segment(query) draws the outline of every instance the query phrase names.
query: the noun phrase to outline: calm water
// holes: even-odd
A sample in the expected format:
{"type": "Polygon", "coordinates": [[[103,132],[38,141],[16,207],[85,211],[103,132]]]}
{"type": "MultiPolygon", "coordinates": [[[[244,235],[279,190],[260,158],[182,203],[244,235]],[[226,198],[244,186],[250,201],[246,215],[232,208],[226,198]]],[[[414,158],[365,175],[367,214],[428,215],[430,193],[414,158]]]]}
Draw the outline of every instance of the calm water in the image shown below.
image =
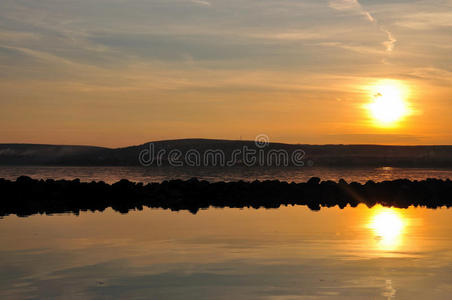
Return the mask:
{"type": "Polygon", "coordinates": [[[122,215],[109,210],[102,213],[84,213],[80,215],[36,216],[25,218],[10,216],[0,220],[0,299],[38,298],[44,299],[318,299],[450,299],[452,292],[452,210],[442,209],[432,210],[416,208],[402,209],[367,208],[363,206],[343,209],[331,208],[313,212],[305,207],[296,206],[270,210],[208,209],[193,215],[189,213],[147,209],[122,215]]]}
{"type": "MultiPolygon", "coordinates": [[[[324,208],[317,213],[303,206],[283,207],[276,209],[211,209],[199,211],[196,215],[186,212],[173,212],[162,209],[135,211],[122,215],[109,209],[101,213],[82,212],[79,216],[67,214],[49,216],[37,215],[25,218],[10,216],[0,219],[0,299],[452,299],[452,210],[419,208],[399,209],[376,207],[370,209],[361,205],[356,208],[324,208]]],[[[399,178],[422,179],[429,177],[443,178],[452,177],[449,170],[403,169],[289,169],[284,171],[266,170],[174,170],[112,167],[108,168],[0,167],[0,177],[13,179],[23,174],[36,178],[76,178],[114,182],[122,178],[146,182],[166,179],[198,177],[211,180],[233,180],[276,179],[302,182],[313,175],[326,179],[344,178],[349,181],[383,180],[399,178]]]]}
{"type": "Polygon", "coordinates": [[[431,169],[397,168],[386,167],[380,168],[332,168],[308,167],[279,169],[273,168],[248,168],[244,167],[226,168],[178,168],[162,167],[158,168],[132,167],[39,167],[35,166],[17,167],[10,167],[0,166],[0,178],[5,178],[13,180],[22,175],[26,175],[35,178],[71,179],[79,178],[83,181],[104,181],[108,183],[116,182],[124,178],[138,182],[158,182],[170,179],[189,179],[193,177],[210,181],[235,181],[240,180],[251,181],[256,179],[261,180],[272,180],[277,179],[290,182],[303,182],[314,176],[319,177],[323,180],[336,180],[343,178],[348,181],[365,182],[369,180],[379,181],[406,178],[414,180],[420,180],[428,178],[438,178],[443,179],[452,178],[452,169],[431,169]]]}

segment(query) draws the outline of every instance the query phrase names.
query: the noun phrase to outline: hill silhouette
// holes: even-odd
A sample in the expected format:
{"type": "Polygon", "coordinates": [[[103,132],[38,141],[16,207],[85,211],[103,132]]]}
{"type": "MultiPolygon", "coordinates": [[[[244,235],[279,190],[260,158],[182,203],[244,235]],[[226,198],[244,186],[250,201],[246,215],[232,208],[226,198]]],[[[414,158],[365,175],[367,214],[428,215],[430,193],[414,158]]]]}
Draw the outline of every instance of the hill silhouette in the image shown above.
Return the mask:
{"type": "Polygon", "coordinates": [[[254,141],[197,139],[180,139],[151,142],[140,145],[118,148],[111,148],[88,146],[51,145],[31,144],[0,144],[0,165],[22,165],[99,166],[136,166],[140,165],[138,158],[141,151],[148,148],[151,143],[157,153],[161,149],[168,151],[178,148],[184,155],[190,148],[203,153],[210,149],[223,151],[227,157],[231,157],[234,150],[246,147],[250,149],[267,151],[272,150],[284,150],[289,153],[301,149],[305,154],[304,161],[323,166],[384,166],[407,167],[452,167],[452,146],[398,146],[376,145],[319,145],[297,144],[271,143],[264,148],[258,148],[254,141]]]}

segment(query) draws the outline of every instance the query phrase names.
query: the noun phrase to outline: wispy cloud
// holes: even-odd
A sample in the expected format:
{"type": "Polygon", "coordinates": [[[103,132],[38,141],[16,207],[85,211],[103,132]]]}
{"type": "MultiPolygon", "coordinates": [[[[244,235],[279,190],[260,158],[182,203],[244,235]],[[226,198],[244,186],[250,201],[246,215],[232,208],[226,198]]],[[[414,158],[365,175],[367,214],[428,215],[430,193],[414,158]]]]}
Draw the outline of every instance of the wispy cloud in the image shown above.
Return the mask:
{"type": "Polygon", "coordinates": [[[447,12],[428,12],[416,13],[404,16],[399,19],[396,23],[396,25],[413,29],[420,30],[427,30],[431,29],[445,27],[443,28],[448,28],[452,27],[452,12],[451,11],[447,12]]]}
{"type": "MultiPolygon", "coordinates": [[[[297,135],[306,128],[312,129],[307,141],[322,143],[331,142],[392,142],[387,139],[361,136],[353,137],[334,137],[327,134],[358,133],[357,126],[366,126],[361,104],[368,99],[368,92],[364,87],[385,77],[403,81],[412,88],[410,101],[416,109],[424,107],[426,119],[413,119],[413,129],[405,128],[399,132],[428,137],[424,142],[448,143],[452,140],[446,129],[450,127],[450,89],[452,78],[450,63],[450,5],[442,1],[302,0],[267,1],[243,0],[216,1],[210,0],[97,0],[58,1],[50,0],[30,1],[0,0],[0,140],[28,140],[47,132],[48,142],[95,143],[136,143],[150,132],[158,132],[159,138],[189,136],[194,133],[210,137],[237,132],[271,130],[270,135],[297,135]],[[403,47],[395,48],[397,39],[403,40],[403,47]],[[117,121],[124,125],[118,133],[117,121]],[[134,139],[129,132],[139,132],[134,139]],[[59,130],[66,130],[60,139],[59,130]],[[304,117],[302,123],[298,122],[300,115],[304,117]],[[76,137],[67,132],[77,132],[76,137]]],[[[393,140],[409,143],[414,140],[398,136],[393,140]]]]}
{"type": "Polygon", "coordinates": [[[355,14],[363,15],[368,21],[377,25],[380,31],[386,34],[387,40],[382,43],[384,45],[387,52],[392,52],[396,44],[397,40],[392,33],[383,26],[379,24],[378,20],[356,0],[334,0],[329,2],[329,7],[336,10],[343,11],[349,11],[357,13],[355,14]]]}
{"type": "Polygon", "coordinates": [[[370,47],[363,46],[351,45],[345,43],[337,42],[322,42],[317,44],[328,47],[335,47],[340,48],[358,53],[365,54],[381,55],[385,51],[381,50],[380,50],[370,47]]]}
{"type": "Polygon", "coordinates": [[[3,44],[8,42],[10,42],[8,43],[25,41],[34,40],[34,41],[39,39],[39,34],[29,32],[15,31],[6,30],[0,29],[0,42],[3,44]]]}
{"type": "Polygon", "coordinates": [[[211,3],[207,1],[201,0],[191,0],[192,3],[205,6],[211,6],[211,3]]]}
{"type": "Polygon", "coordinates": [[[394,51],[393,50],[395,46],[395,42],[396,44],[397,40],[390,31],[386,30],[383,26],[380,26],[380,30],[386,33],[387,35],[388,40],[383,42],[383,44],[388,52],[394,51]]]}
{"type": "Polygon", "coordinates": [[[375,20],[371,14],[362,7],[360,3],[356,0],[334,0],[329,2],[329,6],[334,9],[336,10],[343,11],[353,11],[364,16],[371,22],[375,22],[375,20]]]}
{"type": "Polygon", "coordinates": [[[452,82],[452,73],[451,71],[438,68],[430,67],[425,67],[423,68],[416,68],[411,71],[406,75],[408,75],[415,78],[425,80],[431,80],[437,83],[442,84],[448,86],[450,86],[452,82]]]}

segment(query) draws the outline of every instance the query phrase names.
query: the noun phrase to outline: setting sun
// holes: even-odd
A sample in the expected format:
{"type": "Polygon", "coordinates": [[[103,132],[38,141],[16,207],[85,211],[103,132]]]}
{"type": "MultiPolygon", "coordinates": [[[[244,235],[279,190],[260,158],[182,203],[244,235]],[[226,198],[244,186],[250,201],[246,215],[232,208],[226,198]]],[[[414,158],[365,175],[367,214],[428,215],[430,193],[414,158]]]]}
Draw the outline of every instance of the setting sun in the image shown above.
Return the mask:
{"type": "Polygon", "coordinates": [[[398,82],[387,80],[388,81],[383,81],[371,87],[370,91],[371,95],[372,101],[366,106],[372,117],[376,121],[375,124],[380,127],[391,127],[406,116],[410,114],[409,106],[405,99],[407,94],[407,88],[398,82]]]}

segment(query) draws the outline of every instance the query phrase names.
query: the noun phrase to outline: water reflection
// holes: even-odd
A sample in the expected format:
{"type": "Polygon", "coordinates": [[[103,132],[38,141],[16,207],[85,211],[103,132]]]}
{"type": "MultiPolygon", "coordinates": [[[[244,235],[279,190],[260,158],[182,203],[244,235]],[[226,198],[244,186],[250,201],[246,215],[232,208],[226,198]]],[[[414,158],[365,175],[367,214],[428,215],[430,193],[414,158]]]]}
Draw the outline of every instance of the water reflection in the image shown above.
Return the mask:
{"type": "Polygon", "coordinates": [[[400,211],[393,208],[388,208],[380,207],[375,209],[373,214],[368,225],[375,235],[375,239],[377,242],[379,249],[386,251],[393,251],[398,249],[402,244],[404,231],[405,231],[408,221],[400,212],[400,211]]]}
{"type": "Polygon", "coordinates": [[[452,292],[452,228],[450,224],[452,210],[417,208],[399,209],[360,205],[342,209],[338,207],[326,208],[314,213],[305,206],[283,206],[278,209],[227,208],[202,210],[193,215],[187,211],[173,212],[166,210],[145,208],[122,215],[110,208],[102,212],[82,212],[77,216],[67,214],[50,216],[36,215],[25,218],[9,216],[0,221],[0,299],[135,299],[140,297],[154,299],[253,299],[449,299],[452,292]]]}

